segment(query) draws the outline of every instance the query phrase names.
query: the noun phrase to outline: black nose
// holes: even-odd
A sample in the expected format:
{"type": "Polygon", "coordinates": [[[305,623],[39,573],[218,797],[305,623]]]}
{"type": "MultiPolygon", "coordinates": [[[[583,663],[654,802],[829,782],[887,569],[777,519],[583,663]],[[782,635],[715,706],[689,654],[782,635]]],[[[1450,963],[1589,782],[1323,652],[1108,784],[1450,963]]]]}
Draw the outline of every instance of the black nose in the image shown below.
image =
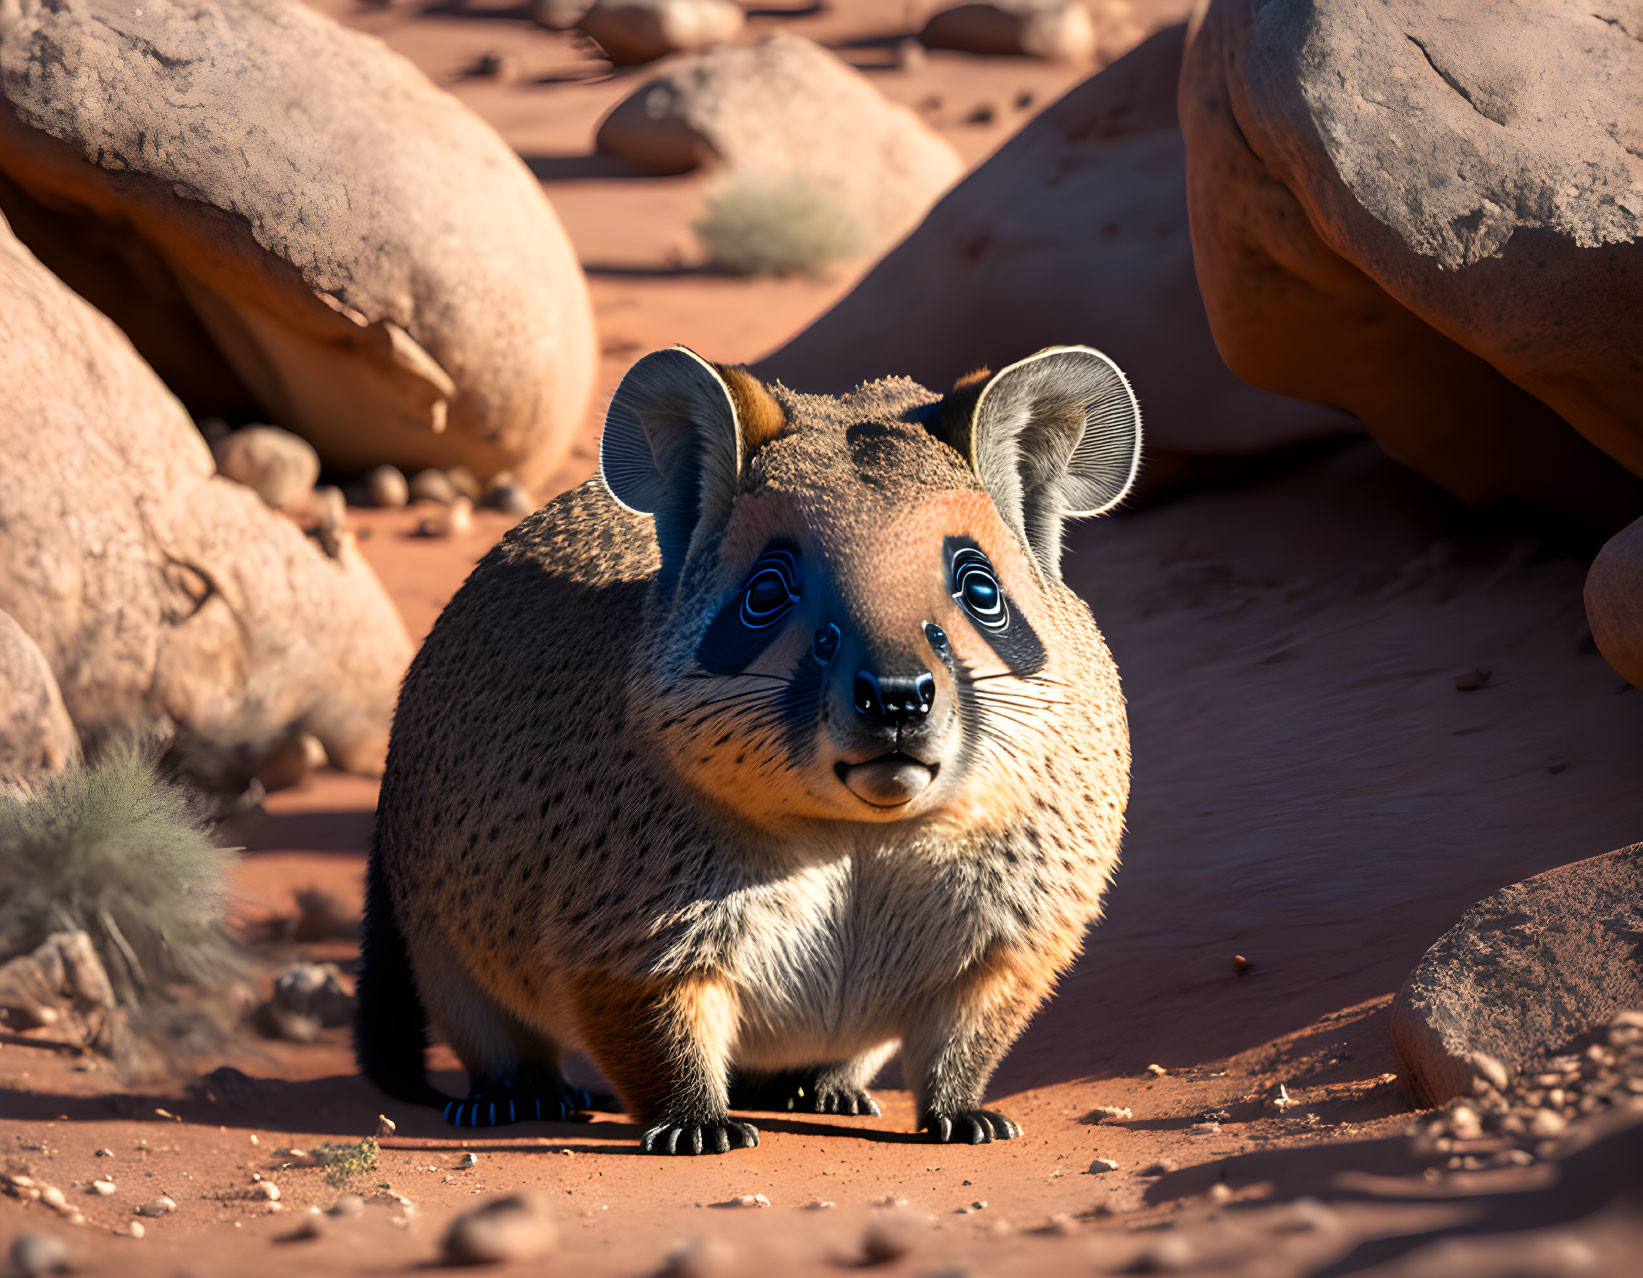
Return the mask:
{"type": "Polygon", "coordinates": [[[914,675],[880,676],[863,668],[855,676],[853,688],[854,706],[861,715],[878,724],[898,726],[917,721],[928,714],[935,698],[935,680],[927,670],[914,675]]]}

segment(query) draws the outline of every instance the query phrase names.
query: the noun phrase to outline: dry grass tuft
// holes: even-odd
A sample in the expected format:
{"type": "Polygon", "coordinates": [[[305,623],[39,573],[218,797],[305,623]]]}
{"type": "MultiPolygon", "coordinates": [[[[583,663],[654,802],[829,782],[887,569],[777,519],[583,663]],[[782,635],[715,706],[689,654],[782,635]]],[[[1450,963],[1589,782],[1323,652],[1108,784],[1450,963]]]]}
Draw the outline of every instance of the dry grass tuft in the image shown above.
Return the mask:
{"type": "Polygon", "coordinates": [[[824,275],[830,267],[863,251],[866,240],[856,219],[823,192],[799,179],[760,179],[745,177],[732,180],[709,199],[705,214],[692,226],[706,253],[708,269],[734,275],[824,275]]]}

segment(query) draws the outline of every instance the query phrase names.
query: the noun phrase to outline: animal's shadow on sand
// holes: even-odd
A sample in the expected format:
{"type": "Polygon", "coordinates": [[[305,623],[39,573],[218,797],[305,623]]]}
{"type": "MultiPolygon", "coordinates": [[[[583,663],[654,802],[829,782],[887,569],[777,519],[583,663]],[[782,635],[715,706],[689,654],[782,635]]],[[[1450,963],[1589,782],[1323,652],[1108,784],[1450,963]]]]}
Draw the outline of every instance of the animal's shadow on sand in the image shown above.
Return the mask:
{"type": "MultiPolygon", "coordinates": [[[[639,1153],[640,1126],[602,1113],[593,1120],[521,1123],[493,1129],[455,1129],[431,1109],[387,1103],[370,1085],[356,1075],[336,1075],[295,1082],[235,1075],[234,1085],[200,1090],[188,1098],[132,1091],[86,1095],[46,1093],[0,1088],[0,1112],[17,1121],[102,1123],[123,1120],[165,1128],[178,1123],[356,1139],[375,1130],[379,1114],[386,1111],[398,1126],[390,1146],[403,1149],[434,1148],[459,1138],[472,1151],[556,1153],[565,1148],[577,1153],[626,1155],[639,1153]]],[[[854,1125],[849,1120],[821,1121],[740,1110],[762,1131],[804,1136],[849,1138],[882,1143],[923,1143],[920,1134],[854,1125]]]]}

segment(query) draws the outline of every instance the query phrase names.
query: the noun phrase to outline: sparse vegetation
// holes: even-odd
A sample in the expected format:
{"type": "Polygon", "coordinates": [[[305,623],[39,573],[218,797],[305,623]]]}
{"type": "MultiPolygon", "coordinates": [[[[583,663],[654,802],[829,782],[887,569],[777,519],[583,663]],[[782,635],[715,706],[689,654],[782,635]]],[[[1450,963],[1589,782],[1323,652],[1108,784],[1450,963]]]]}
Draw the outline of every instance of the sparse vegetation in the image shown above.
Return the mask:
{"type": "Polygon", "coordinates": [[[339,1189],[356,1187],[378,1168],[379,1145],[375,1138],[367,1137],[355,1142],[328,1143],[308,1151],[318,1164],[325,1168],[327,1184],[339,1189]]]}
{"type": "Polygon", "coordinates": [[[705,251],[709,269],[736,275],[821,275],[838,262],[864,250],[865,237],[856,219],[824,192],[799,179],[735,179],[709,199],[705,214],[692,226],[705,251]]]}
{"type": "Polygon", "coordinates": [[[34,952],[51,934],[86,932],[107,974],[119,1015],[111,1034],[125,1042],[100,1043],[133,1066],[142,1055],[171,1057],[216,1043],[232,1013],[225,1005],[247,968],[247,960],[225,928],[226,870],[233,853],[216,845],[190,791],[161,774],[158,747],[128,742],[112,744],[97,758],[18,790],[0,792],[0,961],[34,952]]]}

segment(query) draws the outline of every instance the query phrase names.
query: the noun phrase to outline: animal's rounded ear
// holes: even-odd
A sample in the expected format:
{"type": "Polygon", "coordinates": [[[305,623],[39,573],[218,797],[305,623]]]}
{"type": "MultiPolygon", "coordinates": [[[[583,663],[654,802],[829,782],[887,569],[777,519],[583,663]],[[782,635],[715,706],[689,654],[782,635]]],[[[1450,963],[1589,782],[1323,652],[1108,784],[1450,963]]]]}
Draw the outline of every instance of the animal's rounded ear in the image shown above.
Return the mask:
{"type": "Polygon", "coordinates": [[[616,501],[637,512],[652,515],[662,563],[659,579],[664,588],[677,580],[698,525],[727,518],[742,466],[742,443],[731,389],[713,365],[680,345],[645,356],[626,373],[610,404],[600,444],[600,474],[616,501]]]}
{"type": "Polygon", "coordinates": [[[1087,346],[1063,346],[1046,349],[1010,365],[983,382],[954,391],[955,408],[970,400],[966,429],[949,426],[943,434],[963,451],[1000,510],[1054,580],[1059,578],[1061,523],[1067,518],[1101,514],[1119,502],[1131,488],[1140,463],[1141,421],[1138,402],[1121,370],[1107,355],[1087,346]]]}
{"type": "Polygon", "coordinates": [[[710,471],[722,471],[732,487],[740,470],[740,445],[731,393],[712,365],[685,347],[678,346],[646,355],[630,368],[612,397],[600,442],[600,474],[606,486],[619,503],[637,512],[658,515],[677,495],[680,482],[701,477],[685,473],[705,462],[710,471]]]}

